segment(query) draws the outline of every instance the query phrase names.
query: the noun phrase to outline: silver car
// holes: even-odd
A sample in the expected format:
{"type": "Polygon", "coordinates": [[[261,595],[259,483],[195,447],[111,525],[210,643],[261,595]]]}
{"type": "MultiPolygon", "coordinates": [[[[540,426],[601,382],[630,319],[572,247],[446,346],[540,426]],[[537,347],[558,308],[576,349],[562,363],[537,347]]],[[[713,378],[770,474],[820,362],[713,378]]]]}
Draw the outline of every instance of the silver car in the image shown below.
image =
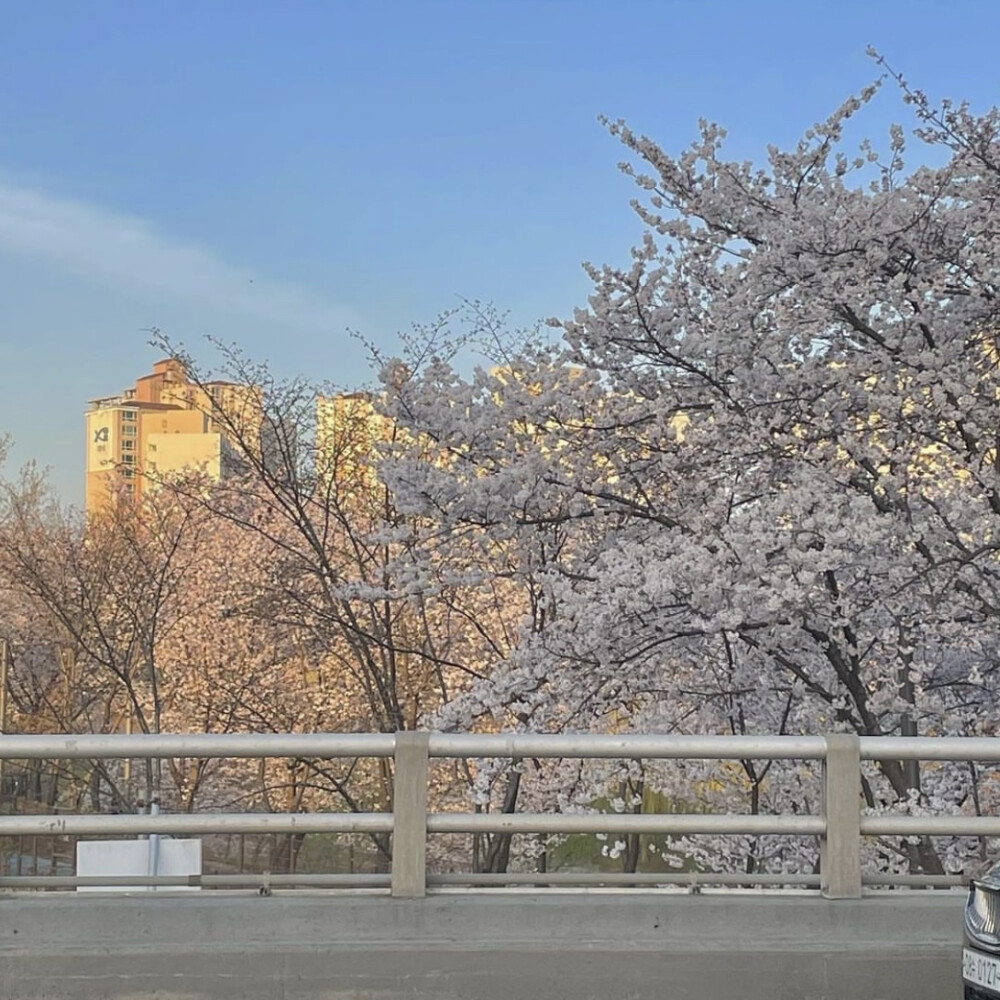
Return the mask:
{"type": "Polygon", "coordinates": [[[1000,1000],[1000,864],[996,864],[983,875],[972,880],[964,915],[964,941],[962,967],[965,1000],[1000,1000]]]}

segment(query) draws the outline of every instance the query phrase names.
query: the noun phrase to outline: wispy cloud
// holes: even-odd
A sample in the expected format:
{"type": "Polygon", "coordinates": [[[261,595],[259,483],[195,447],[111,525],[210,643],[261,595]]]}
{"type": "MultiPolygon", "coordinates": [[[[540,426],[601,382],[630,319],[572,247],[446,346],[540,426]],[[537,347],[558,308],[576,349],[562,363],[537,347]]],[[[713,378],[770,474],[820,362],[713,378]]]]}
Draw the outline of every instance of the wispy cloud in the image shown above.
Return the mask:
{"type": "Polygon", "coordinates": [[[58,265],[133,291],[152,291],[202,303],[271,322],[318,330],[339,331],[352,322],[350,311],[305,290],[286,284],[270,281],[248,269],[232,266],[204,247],[185,244],[161,235],[145,221],[79,202],[54,197],[40,191],[13,185],[0,180],[0,246],[9,252],[48,259],[58,265]]]}

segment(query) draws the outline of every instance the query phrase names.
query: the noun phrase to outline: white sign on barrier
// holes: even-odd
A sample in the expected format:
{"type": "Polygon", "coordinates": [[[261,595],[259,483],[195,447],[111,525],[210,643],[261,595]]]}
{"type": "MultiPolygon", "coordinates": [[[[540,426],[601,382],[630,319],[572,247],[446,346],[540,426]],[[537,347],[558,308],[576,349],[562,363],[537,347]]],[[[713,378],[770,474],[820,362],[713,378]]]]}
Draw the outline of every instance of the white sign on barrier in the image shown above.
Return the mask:
{"type": "MultiPolygon", "coordinates": [[[[155,853],[155,873],[151,871],[151,840],[112,840],[78,841],[76,849],[76,871],[78,876],[134,876],[141,877],[153,874],[164,876],[200,875],[202,871],[202,841],[198,839],[175,839],[160,836],[155,853]]],[[[80,886],[77,891],[122,892],[136,892],[149,891],[155,887],[139,885],[80,886]]],[[[168,886],[168,892],[198,890],[200,886],[168,886]]]]}

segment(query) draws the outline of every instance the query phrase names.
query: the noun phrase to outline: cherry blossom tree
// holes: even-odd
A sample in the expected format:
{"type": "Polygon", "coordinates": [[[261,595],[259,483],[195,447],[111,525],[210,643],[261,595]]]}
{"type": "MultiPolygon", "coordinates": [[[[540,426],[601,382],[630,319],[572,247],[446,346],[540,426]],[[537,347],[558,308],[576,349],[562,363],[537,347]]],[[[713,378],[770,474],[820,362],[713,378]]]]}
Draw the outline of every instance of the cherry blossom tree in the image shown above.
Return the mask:
{"type": "MultiPolygon", "coordinates": [[[[30,468],[12,482],[3,481],[0,526],[0,585],[4,609],[0,633],[11,653],[9,724],[17,732],[222,732],[326,728],[331,707],[305,669],[292,632],[267,620],[256,622],[242,610],[255,602],[272,551],[196,505],[185,505],[169,492],[150,490],[140,503],[127,494],[115,495],[106,509],[85,520],[55,502],[43,478],[30,468]]],[[[299,810],[317,794],[301,780],[301,771],[274,760],[253,764],[197,758],[144,763],[92,761],[31,766],[33,785],[47,789],[49,805],[68,804],[75,808],[131,810],[143,802],[188,812],[198,807],[299,810]]],[[[279,844],[276,865],[294,870],[294,839],[279,844]]],[[[194,476],[191,489],[205,484],[194,476]]]]}
{"type": "MultiPolygon", "coordinates": [[[[55,502],[43,477],[29,467],[15,482],[2,482],[2,523],[0,527],[0,571],[34,621],[35,641],[54,650],[59,667],[55,698],[52,689],[53,678],[34,672],[31,682],[59,730],[69,732],[132,729],[143,732],[161,732],[165,710],[177,695],[160,664],[161,652],[183,626],[183,600],[190,571],[198,559],[196,534],[206,528],[193,511],[152,498],[138,505],[128,493],[115,494],[102,515],[85,520],[55,502]]],[[[94,762],[95,771],[116,808],[132,808],[131,797],[104,762],[94,762]]],[[[142,801],[159,801],[162,792],[158,762],[146,764],[142,801]]],[[[31,644],[15,644],[15,650],[31,649],[31,644]]]]}
{"type": "MultiPolygon", "coordinates": [[[[295,657],[307,682],[276,702],[265,694],[273,689],[264,677],[242,695],[240,713],[250,728],[391,732],[417,728],[473,680],[484,678],[485,664],[506,655],[516,631],[501,599],[502,583],[468,589],[453,562],[443,564],[412,515],[378,475],[378,459],[384,451],[402,450],[424,465],[435,465],[441,450],[420,438],[400,436],[369,394],[345,393],[303,380],[282,380],[233,349],[223,348],[223,372],[237,399],[252,401],[234,411],[213,403],[212,418],[228,440],[230,474],[214,485],[188,479],[164,479],[161,489],[202,510],[218,524],[225,524],[231,546],[260,552],[263,571],[231,613],[241,616],[250,631],[272,628],[294,637],[295,657]]],[[[295,782],[307,798],[294,804],[302,808],[323,789],[342,809],[387,809],[392,800],[392,761],[295,762],[302,770],[295,782]]],[[[171,343],[161,339],[158,346],[183,359],[189,378],[211,398],[209,377],[171,343]]],[[[440,799],[471,780],[460,765],[449,778],[435,777],[440,799]]],[[[384,864],[390,858],[388,837],[371,837],[384,864]]]]}
{"type": "MultiPolygon", "coordinates": [[[[527,345],[511,365],[518,378],[483,369],[467,380],[445,361],[431,362],[405,382],[388,379],[394,420],[440,444],[455,459],[440,468],[397,463],[390,484],[442,532],[503,546],[522,578],[536,580],[545,621],[528,620],[511,655],[448,711],[465,724],[485,714],[530,728],[772,733],[846,731],[872,735],[994,732],[996,724],[1000,391],[997,284],[1000,111],[977,116],[965,105],[932,102],[894,77],[916,121],[911,137],[894,125],[882,154],[868,141],[849,149],[844,129],[880,91],[883,79],[850,99],[788,151],[770,147],[764,166],[724,158],[724,129],[703,121],[697,142],[675,157],[619,120],[604,122],[630,156],[623,168],[640,187],[634,206],[647,231],[627,267],[586,266],[595,286],[588,305],[562,324],[562,346],[527,345]],[[559,527],[563,539],[539,572],[532,563],[535,535],[559,527]],[[909,157],[944,163],[907,168],[909,157]]],[[[888,760],[865,775],[868,805],[980,809],[987,784],[949,766],[927,770],[888,760]]],[[[726,791],[758,810],[769,797],[815,806],[815,786],[796,772],[781,778],[746,760],[726,791]]],[[[882,845],[886,863],[942,871],[942,852],[926,842],[882,845]]],[[[737,850],[766,864],[766,853],[745,842],[737,850]]]]}

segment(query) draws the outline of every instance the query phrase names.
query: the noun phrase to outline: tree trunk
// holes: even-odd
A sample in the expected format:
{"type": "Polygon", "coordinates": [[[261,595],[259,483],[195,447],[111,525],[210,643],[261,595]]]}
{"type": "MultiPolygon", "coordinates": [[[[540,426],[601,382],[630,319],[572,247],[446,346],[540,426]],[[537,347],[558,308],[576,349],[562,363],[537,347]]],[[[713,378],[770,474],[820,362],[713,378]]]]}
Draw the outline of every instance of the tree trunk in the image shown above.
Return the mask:
{"type": "MultiPolygon", "coordinates": [[[[508,870],[512,840],[512,834],[494,834],[486,840],[486,851],[481,870],[487,873],[502,873],[508,870]]],[[[521,780],[521,772],[513,769],[510,774],[503,804],[502,812],[506,814],[514,813],[521,780]]],[[[512,762],[512,768],[516,768],[521,762],[516,760],[512,762]]]]}

